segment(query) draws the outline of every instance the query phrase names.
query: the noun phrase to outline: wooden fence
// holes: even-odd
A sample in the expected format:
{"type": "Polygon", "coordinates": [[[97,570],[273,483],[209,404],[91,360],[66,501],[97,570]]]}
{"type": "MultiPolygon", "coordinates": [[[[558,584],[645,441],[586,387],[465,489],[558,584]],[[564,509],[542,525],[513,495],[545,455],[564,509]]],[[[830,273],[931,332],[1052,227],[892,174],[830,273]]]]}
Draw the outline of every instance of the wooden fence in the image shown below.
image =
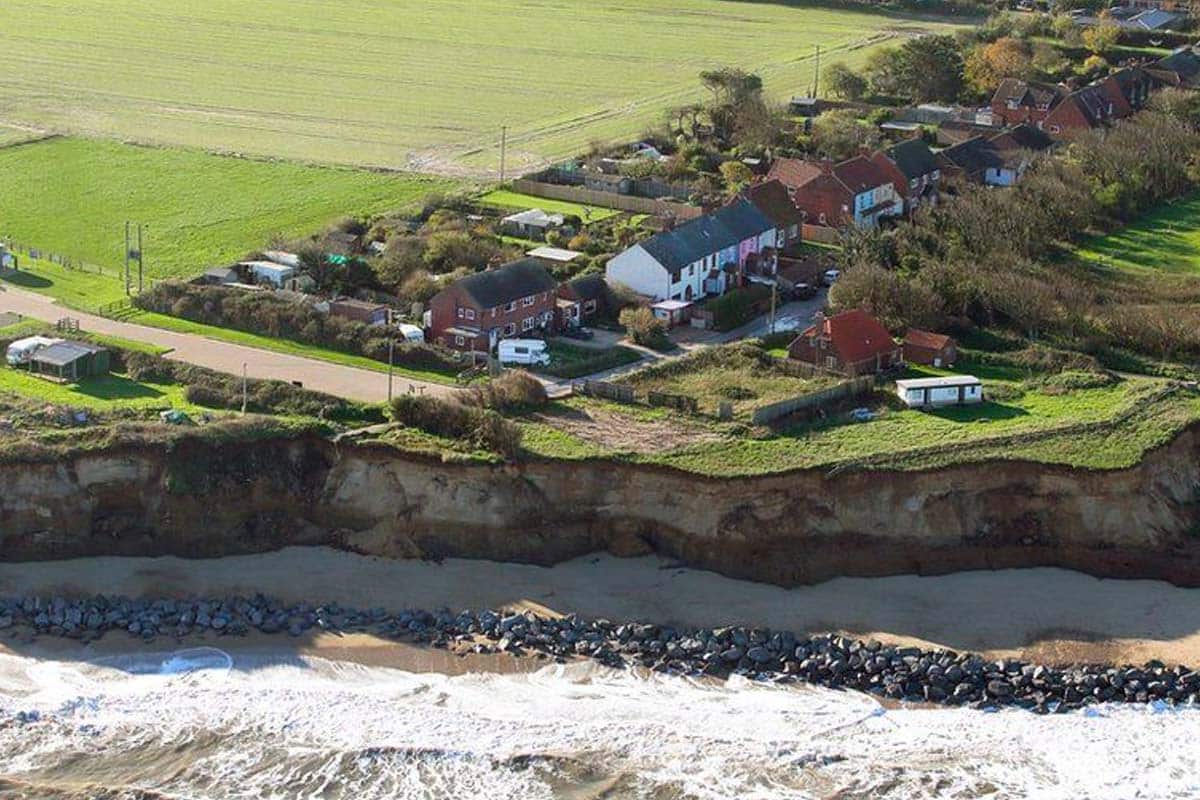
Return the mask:
{"type": "MultiPolygon", "coordinates": [[[[30,259],[49,262],[70,270],[90,273],[118,278],[122,277],[122,270],[115,268],[105,267],[22,243],[8,242],[7,247],[13,253],[19,256],[24,255],[30,259]]],[[[20,267],[20,262],[18,258],[18,270],[20,267]]]]}
{"type": "Polygon", "coordinates": [[[697,413],[699,404],[696,398],[691,396],[658,392],[648,392],[647,401],[649,405],[657,407],[668,407],[680,412],[697,413]]]}
{"type": "Polygon", "coordinates": [[[630,212],[673,217],[680,220],[686,220],[701,216],[704,210],[699,207],[653,199],[599,191],[578,187],[544,183],[523,179],[512,182],[514,191],[538,197],[630,212]]]}
{"type": "Polygon", "coordinates": [[[601,381],[584,381],[571,384],[574,393],[586,396],[596,397],[629,404],[636,402],[634,389],[628,385],[601,381]]]}
{"type": "Polygon", "coordinates": [[[756,408],[752,416],[752,424],[763,425],[780,418],[797,412],[850,398],[868,394],[874,390],[875,384],[874,375],[851,379],[825,390],[797,396],[756,408]]]}

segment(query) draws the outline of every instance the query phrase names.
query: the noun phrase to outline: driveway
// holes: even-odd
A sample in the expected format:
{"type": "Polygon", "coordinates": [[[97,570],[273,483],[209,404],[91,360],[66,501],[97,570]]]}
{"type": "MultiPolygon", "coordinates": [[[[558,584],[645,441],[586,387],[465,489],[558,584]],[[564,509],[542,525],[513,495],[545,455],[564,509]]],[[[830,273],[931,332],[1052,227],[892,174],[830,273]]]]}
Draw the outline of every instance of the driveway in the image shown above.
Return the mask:
{"type": "MultiPolygon", "coordinates": [[[[112,320],[59,306],[51,298],[5,286],[0,292],[0,312],[11,312],[52,323],[65,317],[76,318],[84,331],[114,336],[170,349],[167,358],[237,375],[242,374],[244,364],[248,377],[301,383],[305,388],[360,402],[384,402],[387,398],[388,377],[385,373],[362,369],[225,342],[194,334],[179,333],[127,322],[112,320]]],[[[447,396],[457,391],[454,387],[406,378],[396,375],[393,384],[394,394],[416,392],[447,396]]]]}
{"type": "MultiPolygon", "coordinates": [[[[824,308],[827,300],[827,289],[821,288],[813,299],[789,302],[777,308],[774,328],[774,332],[793,330],[802,330],[811,324],[813,316],[824,308]]],[[[771,333],[770,317],[768,313],[732,331],[719,334],[717,341],[725,343],[751,338],[760,338],[771,333]]]]}

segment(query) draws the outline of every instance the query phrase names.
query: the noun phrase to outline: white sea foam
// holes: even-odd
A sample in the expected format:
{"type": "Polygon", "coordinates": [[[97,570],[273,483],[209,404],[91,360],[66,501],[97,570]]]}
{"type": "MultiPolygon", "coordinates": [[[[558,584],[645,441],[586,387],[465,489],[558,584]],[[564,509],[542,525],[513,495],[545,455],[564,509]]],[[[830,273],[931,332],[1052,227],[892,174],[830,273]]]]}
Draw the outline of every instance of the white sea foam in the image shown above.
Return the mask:
{"type": "Polygon", "coordinates": [[[808,688],[781,688],[734,680],[724,685],[577,665],[549,667],[529,675],[423,675],[313,659],[231,658],[219,650],[203,649],[78,665],[0,656],[0,717],[37,711],[38,721],[0,726],[0,776],[50,782],[68,764],[73,782],[138,787],[189,797],[538,798],[594,796],[601,788],[614,787],[611,797],[758,799],[828,797],[963,798],[985,797],[1088,798],[1194,798],[1200,795],[1200,710],[1110,705],[1090,714],[1039,717],[1022,711],[883,709],[869,696],[808,688]]]}

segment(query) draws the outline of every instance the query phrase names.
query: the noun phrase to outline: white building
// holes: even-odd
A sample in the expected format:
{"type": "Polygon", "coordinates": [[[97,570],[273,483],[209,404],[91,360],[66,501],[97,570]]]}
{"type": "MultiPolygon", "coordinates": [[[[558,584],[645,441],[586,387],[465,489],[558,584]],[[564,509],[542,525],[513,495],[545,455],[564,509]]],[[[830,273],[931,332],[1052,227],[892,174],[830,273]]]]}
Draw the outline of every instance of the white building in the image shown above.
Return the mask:
{"type": "Polygon", "coordinates": [[[288,281],[295,276],[296,270],[292,267],[267,261],[242,262],[241,266],[249,270],[257,282],[270,285],[278,289],[283,288],[288,281]]]}
{"type": "Polygon", "coordinates": [[[740,198],[715,212],[689,221],[671,231],[663,232],[629,248],[609,261],[606,267],[606,280],[611,284],[620,284],[654,301],[677,300],[688,302],[708,296],[719,296],[738,284],[750,259],[759,260],[759,272],[774,274],[777,231],[774,223],[746,199],[740,198]]]}
{"type": "Polygon", "coordinates": [[[956,375],[952,376],[900,380],[896,380],[896,393],[909,408],[941,407],[945,406],[974,404],[983,402],[982,382],[978,378],[968,375],[956,375]]]}

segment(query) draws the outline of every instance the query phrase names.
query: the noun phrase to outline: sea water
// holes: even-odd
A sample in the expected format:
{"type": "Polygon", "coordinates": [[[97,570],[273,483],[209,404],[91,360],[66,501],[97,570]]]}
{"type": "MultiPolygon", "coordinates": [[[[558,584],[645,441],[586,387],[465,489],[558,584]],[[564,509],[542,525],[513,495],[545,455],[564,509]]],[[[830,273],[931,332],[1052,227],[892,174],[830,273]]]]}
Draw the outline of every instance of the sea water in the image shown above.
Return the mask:
{"type": "Polygon", "coordinates": [[[1044,717],[1017,710],[987,712],[964,709],[885,708],[868,695],[806,687],[782,687],[737,680],[720,683],[574,664],[515,675],[477,674],[449,677],[294,656],[233,656],[212,647],[105,659],[89,664],[0,656],[0,797],[63,798],[520,798],[780,799],[799,798],[1184,798],[1200,798],[1200,710],[1149,706],[1105,706],[1089,712],[1044,717]]]}

